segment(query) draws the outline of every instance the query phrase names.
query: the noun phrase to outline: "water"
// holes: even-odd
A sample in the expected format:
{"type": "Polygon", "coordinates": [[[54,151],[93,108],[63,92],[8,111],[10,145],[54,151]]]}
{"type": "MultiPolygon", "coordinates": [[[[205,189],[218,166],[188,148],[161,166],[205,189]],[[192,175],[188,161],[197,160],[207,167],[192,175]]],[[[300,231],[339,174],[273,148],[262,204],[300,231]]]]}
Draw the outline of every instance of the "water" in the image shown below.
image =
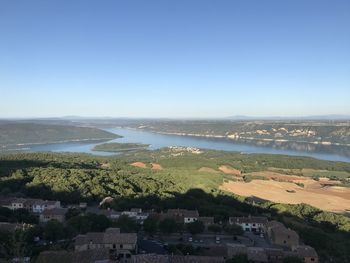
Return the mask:
{"type": "MultiPolygon", "coordinates": [[[[335,146],[317,145],[302,143],[276,143],[270,142],[264,143],[260,142],[256,143],[250,143],[239,142],[227,139],[217,139],[158,134],[141,130],[121,128],[111,128],[106,130],[113,133],[118,134],[124,137],[109,141],[109,142],[150,144],[150,149],[157,149],[170,146],[181,146],[211,149],[217,150],[234,151],[245,153],[257,153],[278,154],[300,156],[307,156],[325,160],[350,162],[350,147],[335,146]]],[[[94,146],[101,143],[75,143],[50,144],[36,145],[31,146],[29,151],[40,152],[45,152],[49,151],[56,152],[74,152],[108,156],[109,155],[114,155],[117,153],[98,152],[92,151],[94,146]]]]}

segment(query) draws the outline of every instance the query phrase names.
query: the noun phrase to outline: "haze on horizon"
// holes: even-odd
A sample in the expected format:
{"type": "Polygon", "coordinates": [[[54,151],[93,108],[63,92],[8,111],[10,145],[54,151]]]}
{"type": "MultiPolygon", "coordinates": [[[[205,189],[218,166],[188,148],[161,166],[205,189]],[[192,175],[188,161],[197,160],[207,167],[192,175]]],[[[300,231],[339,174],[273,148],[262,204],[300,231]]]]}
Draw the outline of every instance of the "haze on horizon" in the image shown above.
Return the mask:
{"type": "Polygon", "coordinates": [[[2,0],[0,4],[0,118],[57,117],[74,115],[96,117],[130,117],[211,118],[241,115],[254,116],[273,116],[350,115],[350,2],[345,0],[335,1],[318,0],[302,1],[211,1],[201,0],[157,1],[47,1],[43,0],[25,1],[2,0]]]}

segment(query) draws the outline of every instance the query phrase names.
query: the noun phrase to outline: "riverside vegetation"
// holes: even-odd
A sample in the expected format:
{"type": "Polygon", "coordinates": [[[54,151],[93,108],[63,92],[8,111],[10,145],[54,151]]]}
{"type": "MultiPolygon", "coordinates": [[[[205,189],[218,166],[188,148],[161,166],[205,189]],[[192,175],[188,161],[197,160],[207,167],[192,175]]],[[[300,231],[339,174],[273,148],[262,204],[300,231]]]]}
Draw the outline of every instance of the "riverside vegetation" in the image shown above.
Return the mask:
{"type": "Polygon", "coordinates": [[[145,149],[149,147],[150,146],[146,144],[132,143],[102,143],[104,144],[99,144],[94,147],[93,150],[94,151],[113,152],[129,151],[133,151],[143,149],[145,149]]]}
{"type": "MultiPolygon", "coordinates": [[[[198,209],[200,214],[206,216],[214,216],[216,222],[227,220],[229,216],[258,215],[264,214],[285,224],[298,232],[305,243],[314,247],[324,262],[350,262],[350,218],[343,215],[324,211],[305,204],[292,205],[275,203],[264,200],[261,202],[240,196],[220,189],[223,183],[241,175],[267,170],[273,168],[286,176],[290,173],[300,171],[299,176],[318,176],[317,172],[310,173],[310,169],[314,171],[321,171],[322,177],[335,178],[346,184],[349,178],[350,164],[338,162],[322,161],[310,158],[269,155],[247,155],[229,152],[204,150],[196,151],[186,148],[168,148],[155,151],[140,150],[136,152],[129,152],[119,157],[100,157],[82,154],[63,154],[43,153],[0,155],[0,195],[5,196],[24,196],[55,200],[68,204],[84,201],[97,202],[108,195],[116,199],[112,205],[115,209],[125,209],[136,207],[161,211],[170,208],[198,209]],[[134,162],[159,164],[163,169],[140,168],[132,166],[134,162]],[[223,165],[231,167],[232,173],[224,173],[217,169],[223,165]],[[302,171],[307,168],[308,173],[302,171]]],[[[2,221],[21,221],[15,215],[1,216],[2,221]]],[[[247,178],[248,183],[258,178],[247,178]]]]}

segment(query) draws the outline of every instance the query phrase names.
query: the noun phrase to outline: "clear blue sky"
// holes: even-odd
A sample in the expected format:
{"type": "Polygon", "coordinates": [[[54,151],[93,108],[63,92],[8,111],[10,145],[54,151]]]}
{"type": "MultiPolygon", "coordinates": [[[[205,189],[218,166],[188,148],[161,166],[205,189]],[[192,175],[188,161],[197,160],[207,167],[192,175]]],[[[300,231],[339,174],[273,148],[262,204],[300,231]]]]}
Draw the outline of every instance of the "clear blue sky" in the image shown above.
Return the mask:
{"type": "Polygon", "coordinates": [[[146,0],[103,1],[45,0],[0,0],[0,117],[39,117],[72,115],[91,116],[158,117],[217,117],[237,115],[270,116],[285,116],[339,114],[350,114],[350,0],[277,0],[273,1],[193,0],[156,1],[146,0]]]}

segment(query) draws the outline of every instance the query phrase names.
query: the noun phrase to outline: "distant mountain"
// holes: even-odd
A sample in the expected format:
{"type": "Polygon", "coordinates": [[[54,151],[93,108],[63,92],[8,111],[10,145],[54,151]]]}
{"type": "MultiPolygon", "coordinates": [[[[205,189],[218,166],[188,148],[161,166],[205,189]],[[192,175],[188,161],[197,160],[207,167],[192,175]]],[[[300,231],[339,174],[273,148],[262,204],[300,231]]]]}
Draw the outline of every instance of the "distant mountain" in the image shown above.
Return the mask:
{"type": "Polygon", "coordinates": [[[331,121],[340,120],[350,120],[350,115],[339,115],[333,114],[335,115],[321,115],[301,116],[252,116],[238,115],[226,117],[225,119],[232,120],[327,120],[331,121]]]}
{"type": "Polygon", "coordinates": [[[57,125],[30,123],[4,122],[6,123],[0,123],[0,146],[5,147],[9,145],[26,144],[49,143],[56,143],[66,141],[77,141],[100,140],[107,140],[117,138],[118,136],[114,134],[95,128],[83,127],[69,126],[65,125],[57,125]]]}

